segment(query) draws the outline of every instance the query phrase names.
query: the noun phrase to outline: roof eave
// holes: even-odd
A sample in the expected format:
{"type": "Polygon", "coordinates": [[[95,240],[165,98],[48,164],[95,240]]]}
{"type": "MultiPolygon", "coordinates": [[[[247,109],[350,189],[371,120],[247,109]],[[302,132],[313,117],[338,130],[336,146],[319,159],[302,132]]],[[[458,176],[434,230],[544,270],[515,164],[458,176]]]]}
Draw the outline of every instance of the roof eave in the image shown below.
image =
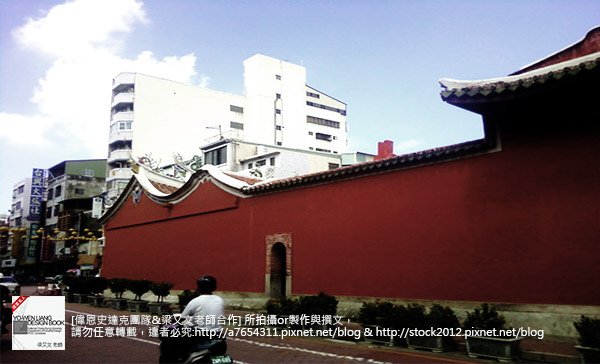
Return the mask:
{"type": "Polygon", "coordinates": [[[479,139],[445,147],[437,148],[419,152],[402,155],[378,161],[372,161],[344,167],[332,170],[321,172],[260,184],[243,189],[243,192],[248,195],[257,195],[278,192],[296,188],[307,187],[362,177],[399,170],[424,166],[477,155],[491,151],[495,148],[488,139],[479,139]]]}
{"type": "Polygon", "coordinates": [[[448,79],[441,79],[440,83],[444,89],[440,93],[442,100],[455,106],[479,113],[486,108],[500,102],[505,102],[543,92],[548,89],[552,89],[562,87],[566,80],[574,80],[583,79],[599,72],[600,52],[598,52],[587,56],[539,69],[515,76],[511,76],[475,81],[463,81],[448,79]]]}

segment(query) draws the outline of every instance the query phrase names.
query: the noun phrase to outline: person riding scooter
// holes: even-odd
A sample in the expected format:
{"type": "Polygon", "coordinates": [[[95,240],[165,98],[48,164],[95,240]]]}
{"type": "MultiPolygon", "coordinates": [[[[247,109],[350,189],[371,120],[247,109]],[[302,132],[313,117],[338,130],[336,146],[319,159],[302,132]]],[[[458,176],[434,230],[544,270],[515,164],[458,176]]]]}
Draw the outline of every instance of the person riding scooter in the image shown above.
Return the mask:
{"type": "Polygon", "coordinates": [[[225,355],[227,348],[225,339],[220,337],[222,328],[217,319],[224,315],[224,303],[221,297],[213,294],[217,286],[217,281],[213,276],[205,275],[197,280],[197,290],[200,295],[189,302],[180,315],[179,323],[169,326],[173,328],[180,326],[192,328],[192,337],[161,338],[159,362],[211,362],[208,357],[212,355],[225,355]],[[186,324],[180,324],[183,320],[186,324]]]}

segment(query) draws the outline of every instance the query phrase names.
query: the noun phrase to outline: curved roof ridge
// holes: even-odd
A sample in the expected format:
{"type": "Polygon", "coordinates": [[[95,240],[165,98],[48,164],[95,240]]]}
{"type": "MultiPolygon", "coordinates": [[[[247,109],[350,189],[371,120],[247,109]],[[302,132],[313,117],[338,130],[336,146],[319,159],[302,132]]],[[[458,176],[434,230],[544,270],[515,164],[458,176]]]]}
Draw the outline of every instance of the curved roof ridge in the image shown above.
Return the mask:
{"type": "Polygon", "coordinates": [[[229,175],[223,172],[217,167],[213,165],[207,164],[199,169],[204,170],[209,173],[211,177],[215,178],[218,181],[230,187],[240,190],[251,185],[242,180],[229,175]]]}
{"type": "Polygon", "coordinates": [[[157,203],[166,203],[175,204],[186,199],[199,185],[208,180],[212,180],[216,184],[220,186],[228,192],[235,194],[239,196],[243,196],[243,190],[244,190],[251,185],[244,181],[228,175],[223,172],[217,167],[213,165],[208,164],[203,166],[190,177],[187,182],[175,191],[169,194],[158,193],[160,194],[153,193],[157,190],[155,189],[150,190],[143,186],[146,193],[150,199],[157,203]]]}
{"type": "Polygon", "coordinates": [[[583,38],[576,42],[565,47],[564,48],[536,61],[530,63],[522,67],[518,70],[510,74],[515,75],[524,73],[534,69],[545,67],[553,64],[560,63],[561,56],[564,56],[574,58],[578,58],[584,55],[583,53],[591,54],[595,52],[589,50],[596,49],[596,53],[600,45],[598,41],[600,37],[600,26],[596,26],[589,30],[583,38]],[[585,48],[587,44],[588,49],[585,48]]]}
{"type": "MultiPolygon", "coordinates": [[[[467,157],[489,152],[492,147],[487,139],[478,139],[452,145],[439,147],[426,150],[400,155],[386,159],[355,164],[331,170],[316,172],[279,179],[268,179],[252,185],[228,175],[212,165],[206,165],[193,174],[191,178],[178,190],[168,195],[153,195],[145,188],[146,196],[154,202],[160,204],[176,204],[184,200],[195,191],[197,187],[208,180],[210,180],[226,192],[233,194],[239,197],[246,198],[267,193],[323,184],[382,173],[410,168],[467,157]]],[[[101,218],[103,224],[107,222],[116,212],[137,185],[141,185],[139,178],[132,178],[126,188],[117,201],[101,218]]]]}
{"type": "Polygon", "coordinates": [[[150,170],[145,166],[142,168],[135,168],[133,175],[128,184],[119,196],[116,202],[105,211],[101,218],[102,223],[106,222],[117,212],[124,202],[129,196],[136,186],[140,186],[148,198],[155,203],[162,204],[168,204],[177,203],[183,200],[197,188],[200,184],[208,179],[211,179],[226,190],[239,196],[243,196],[243,190],[252,185],[245,182],[225,174],[216,167],[212,165],[204,165],[190,177],[188,181],[179,186],[172,186],[177,188],[173,193],[166,193],[159,190],[153,183],[163,183],[157,181],[153,182],[151,178],[166,177],[150,170]]]}
{"type": "Polygon", "coordinates": [[[137,173],[135,172],[134,171],[133,175],[138,182],[145,191],[155,196],[163,197],[168,195],[168,194],[161,191],[156,188],[145,173],[145,169],[139,169],[137,173]]]}
{"type": "Polygon", "coordinates": [[[201,179],[207,175],[211,178],[226,186],[240,191],[245,188],[252,185],[243,180],[227,174],[223,172],[217,167],[213,165],[208,164],[201,167],[198,171],[193,174],[187,182],[183,183],[182,182],[168,177],[151,170],[147,167],[143,165],[138,165],[143,168],[137,168],[137,174],[134,170],[134,176],[140,185],[147,193],[153,197],[157,197],[162,202],[170,197],[176,197],[176,195],[185,194],[196,181],[201,179]],[[156,183],[169,185],[177,189],[170,193],[163,192],[156,187],[156,183]],[[164,183],[167,180],[173,183],[164,183]]]}
{"type": "MultiPolygon", "coordinates": [[[[479,100],[483,102],[494,98],[529,90],[532,92],[539,90],[542,85],[553,83],[564,79],[583,78],[588,75],[600,72],[600,52],[596,52],[585,56],[566,61],[520,74],[475,81],[463,81],[443,78],[438,81],[443,89],[440,94],[443,100],[452,104],[464,104],[465,100],[479,100]]],[[[477,112],[474,108],[469,108],[461,106],[462,107],[472,111],[477,112]]]]}
{"type": "Polygon", "coordinates": [[[443,78],[438,81],[443,88],[448,91],[457,90],[473,87],[483,87],[489,85],[497,84],[502,82],[507,84],[526,79],[548,74],[552,72],[561,71],[567,68],[581,65],[587,62],[594,62],[600,60],[600,52],[596,52],[585,56],[562,62],[541,68],[535,69],[524,73],[487,79],[475,80],[459,80],[448,78],[443,78]]]}

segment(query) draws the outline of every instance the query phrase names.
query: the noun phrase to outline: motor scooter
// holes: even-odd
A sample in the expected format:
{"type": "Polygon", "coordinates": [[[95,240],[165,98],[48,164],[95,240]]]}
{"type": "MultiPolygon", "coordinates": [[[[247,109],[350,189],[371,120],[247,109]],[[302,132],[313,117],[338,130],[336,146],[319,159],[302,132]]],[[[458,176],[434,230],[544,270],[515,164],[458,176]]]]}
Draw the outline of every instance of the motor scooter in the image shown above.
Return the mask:
{"type": "Polygon", "coordinates": [[[180,331],[183,326],[179,321],[179,317],[176,314],[174,322],[163,324],[159,327],[159,332],[164,334],[159,336],[161,342],[159,348],[160,354],[159,363],[201,363],[224,364],[233,363],[233,359],[226,354],[227,348],[226,340],[219,338],[182,337],[178,335],[174,335],[175,332],[180,331]]]}

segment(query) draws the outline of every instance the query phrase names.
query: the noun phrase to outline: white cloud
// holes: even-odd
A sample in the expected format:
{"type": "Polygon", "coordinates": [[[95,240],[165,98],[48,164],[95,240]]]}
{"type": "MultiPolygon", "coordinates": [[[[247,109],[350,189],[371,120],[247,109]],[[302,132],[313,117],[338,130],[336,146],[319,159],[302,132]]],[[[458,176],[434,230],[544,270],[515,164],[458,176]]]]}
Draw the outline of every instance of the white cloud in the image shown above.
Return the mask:
{"type": "Polygon", "coordinates": [[[194,69],[196,60],[194,53],[179,57],[165,57],[161,60],[157,60],[152,52],[148,51],[144,51],[138,55],[135,60],[123,60],[120,66],[122,71],[131,72],[137,72],[185,83],[192,83],[197,74],[194,69]]]}
{"type": "Polygon", "coordinates": [[[141,2],[133,0],[76,0],[52,7],[42,19],[29,19],[25,25],[17,29],[14,34],[19,43],[26,47],[58,57],[75,57],[82,52],[102,48],[114,49],[121,44],[115,35],[119,33],[127,33],[131,32],[136,22],[146,23],[147,19],[141,2]]]}
{"type": "Polygon", "coordinates": [[[4,126],[0,128],[0,139],[8,139],[18,146],[46,146],[50,143],[44,136],[45,131],[51,126],[52,120],[39,115],[29,116],[25,116],[17,114],[6,113],[0,112],[0,124],[4,126]]]}
{"type": "MultiPolygon", "coordinates": [[[[53,57],[52,65],[38,82],[31,99],[38,109],[30,115],[0,113],[0,139],[5,139],[16,145],[27,143],[42,145],[52,144],[58,147],[68,142],[71,149],[82,151],[82,156],[105,157],[107,150],[112,78],[120,72],[138,72],[192,84],[198,77],[195,67],[196,55],[172,56],[157,59],[151,51],[144,51],[132,60],[120,56],[114,44],[122,44],[121,37],[134,29],[134,25],[148,22],[141,2],[134,0],[75,0],[52,8],[40,19],[29,19],[26,24],[14,31],[15,40],[27,48],[53,57]]],[[[200,84],[206,84],[207,78],[200,75],[200,84]]]]}

